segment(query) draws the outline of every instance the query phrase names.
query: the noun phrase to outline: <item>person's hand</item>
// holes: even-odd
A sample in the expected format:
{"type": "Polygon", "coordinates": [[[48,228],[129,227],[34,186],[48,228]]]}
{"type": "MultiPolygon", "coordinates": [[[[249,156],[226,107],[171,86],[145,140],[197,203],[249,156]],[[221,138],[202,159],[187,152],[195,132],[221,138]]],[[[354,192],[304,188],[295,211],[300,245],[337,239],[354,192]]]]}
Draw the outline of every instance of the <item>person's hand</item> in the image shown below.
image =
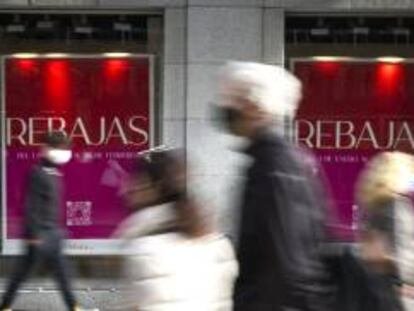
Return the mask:
{"type": "Polygon", "coordinates": [[[361,254],[364,261],[375,269],[382,271],[386,271],[392,268],[394,259],[392,256],[387,244],[384,239],[376,235],[372,235],[366,239],[362,242],[361,249],[362,253],[361,254]]]}
{"type": "Polygon", "coordinates": [[[404,284],[401,288],[401,292],[402,296],[412,299],[414,299],[414,286],[404,284]]]}
{"type": "Polygon", "coordinates": [[[35,246],[41,245],[43,243],[42,240],[38,239],[30,239],[26,241],[27,243],[27,244],[35,246]]]}

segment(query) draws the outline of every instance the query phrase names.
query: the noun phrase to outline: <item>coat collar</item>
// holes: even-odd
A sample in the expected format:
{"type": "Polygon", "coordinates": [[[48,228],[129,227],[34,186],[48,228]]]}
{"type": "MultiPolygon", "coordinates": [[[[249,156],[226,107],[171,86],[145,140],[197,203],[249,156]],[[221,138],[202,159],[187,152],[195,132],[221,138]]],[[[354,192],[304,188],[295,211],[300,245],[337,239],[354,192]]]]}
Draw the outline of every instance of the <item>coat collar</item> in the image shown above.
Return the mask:
{"type": "Polygon", "coordinates": [[[281,132],[278,128],[274,127],[265,127],[259,129],[251,140],[250,145],[243,151],[248,155],[254,157],[256,156],[257,150],[264,146],[270,145],[277,146],[283,146],[286,144],[286,140],[281,132]]]}

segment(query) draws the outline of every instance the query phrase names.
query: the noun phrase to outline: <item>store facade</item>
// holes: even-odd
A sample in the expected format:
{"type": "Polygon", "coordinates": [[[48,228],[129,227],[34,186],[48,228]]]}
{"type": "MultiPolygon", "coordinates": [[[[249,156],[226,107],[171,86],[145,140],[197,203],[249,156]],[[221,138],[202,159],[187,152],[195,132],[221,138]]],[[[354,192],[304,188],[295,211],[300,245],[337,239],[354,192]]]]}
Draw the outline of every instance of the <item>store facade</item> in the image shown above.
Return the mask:
{"type": "MultiPolygon", "coordinates": [[[[25,53],[27,58],[41,62],[53,61],[52,53],[64,53],[59,59],[79,59],[79,54],[88,59],[100,59],[104,62],[112,57],[129,61],[142,57],[150,60],[150,74],[144,84],[148,93],[147,110],[137,116],[146,118],[147,123],[138,125],[134,123],[132,128],[144,130],[138,136],[146,142],[138,148],[162,145],[186,148],[191,167],[192,187],[206,205],[213,209],[220,227],[229,232],[235,230],[232,226],[237,216],[233,209],[235,200],[239,192],[241,178],[240,171],[246,160],[231,150],[240,143],[217,129],[220,122],[212,117],[210,105],[216,98],[215,91],[218,71],[221,65],[228,60],[251,61],[288,66],[290,58],[311,57],[324,55],[360,57],[358,53],[344,56],[341,46],[334,48],[329,42],[323,46],[311,41],[312,48],[301,42],[293,42],[288,36],[287,22],[291,17],[308,16],[317,18],[331,16],[407,16],[414,11],[414,5],[411,1],[307,0],[161,0],[75,0],[71,1],[33,0],[1,1],[2,29],[0,49],[5,65],[2,78],[3,87],[2,130],[3,149],[2,180],[2,242],[14,238],[15,224],[7,223],[15,215],[8,212],[8,197],[12,192],[7,172],[14,169],[6,166],[5,151],[23,140],[22,125],[19,115],[8,115],[8,100],[20,100],[7,95],[6,86],[16,82],[16,78],[8,76],[7,63],[25,53]],[[53,30],[54,21],[61,25],[58,30],[53,30]],[[95,29],[105,29],[100,33],[95,33],[95,29]],[[113,53],[128,53],[121,56],[113,53]]],[[[80,226],[79,232],[101,221],[90,216],[102,207],[91,207],[87,200],[79,199],[68,205],[83,212],[82,217],[73,219],[71,223],[80,226]]],[[[74,255],[116,255],[116,251],[109,249],[102,250],[90,249],[85,245],[73,249],[74,255]]],[[[99,141],[99,137],[85,139],[86,127],[73,120],[71,132],[83,136],[82,140],[99,141]]],[[[109,135],[117,136],[118,141],[123,139],[120,128],[124,126],[115,122],[109,135]]],[[[388,46],[387,54],[409,49],[398,44],[393,47],[388,46]]],[[[3,253],[17,253],[6,246],[3,242],[3,253]]],[[[52,94],[61,102],[68,99],[59,94],[52,94]]],[[[106,232],[103,239],[110,240],[110,234],[106,232]]],[[[87,240],[92,237],[78,233],[87,240]]],[[[84,97],[98,95],[84,93],[84,97]]],[[[34,116],[25,116],[26,121],[34,116]]],[[[349,214],[346,223],[350,223],[349,214]]]]}

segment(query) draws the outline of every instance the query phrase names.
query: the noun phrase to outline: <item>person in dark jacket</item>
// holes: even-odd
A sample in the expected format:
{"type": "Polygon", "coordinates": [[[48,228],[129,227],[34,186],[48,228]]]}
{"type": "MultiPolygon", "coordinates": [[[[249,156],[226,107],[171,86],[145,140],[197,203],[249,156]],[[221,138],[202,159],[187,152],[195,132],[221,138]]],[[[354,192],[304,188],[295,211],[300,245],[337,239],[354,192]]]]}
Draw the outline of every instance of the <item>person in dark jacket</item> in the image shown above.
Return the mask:
{"type": "Polygon", "coordinates": [[[323,237],[323,200],[320,196],[320,191],[311,169],[307,166],[308,156],[290,143],[282,133],[284,119],[294,116],[301,94],[301,84],[295,77],[280,67],[254,63],[243,63],[233,62],[223,68],[220,93],[220,100],[217,106],[229,131],[234,134],[248,139],[250,145],[245,152],[253,161],[247,172],[247,177],[240,211],[241,215],[237,253],[240,266],[240,272],[235,291],[235,311],[262,311],[315,310],[319,311],[330,310],[330,293],[327,285],[328,275],[320,254],[320,248],[323,237]]]}
{"type": "Polygon", "coordinates": [[[17,264],[15,272],[12,276],[0,307],[0,310],[9,310],[20,286],[27,277],[34,266],[39,263],[45,263],[47,267],[51,269],[63,295],[64,301],[67,308],[69,311],[80,310],[76,305],[75,299],[72,293],[70,283],[67,272],[67,267],[62,251],[62,247],[63,233],[59,224],[59,212],[61,203],[62,175],[58,167],[68,162],[71,158],[70,142],[66,135],[62,132],[51,132],[45,136],[45,146],[43,147],[41,160],[32,170],[29,177],[28,186],[26,197],[25,216],[25,236],[26,240],[25,253],[21,260],[17,264]]]}

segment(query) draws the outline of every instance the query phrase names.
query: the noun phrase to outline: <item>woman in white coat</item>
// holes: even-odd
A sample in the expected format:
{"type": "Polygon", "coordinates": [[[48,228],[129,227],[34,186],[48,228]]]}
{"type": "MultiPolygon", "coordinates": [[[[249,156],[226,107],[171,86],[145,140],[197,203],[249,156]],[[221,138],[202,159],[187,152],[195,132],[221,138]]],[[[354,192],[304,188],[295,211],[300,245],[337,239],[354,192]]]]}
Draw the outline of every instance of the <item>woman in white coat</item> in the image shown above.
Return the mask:
{"type": "Polygon", "coordinates": [[[184,158],[176,151],[155,151],[147,154],[139,160],[139,164],[128,185],[125,196],[129,204],[136,212],[120,226],[118,234],[127,240],[128,255],[125,260],[126,288],[123,310],[156,311],[232,311],[232,298],[234,281],[237,275],[238,268],[231,244],[224,236],[213,231],[211,226],[199,207],[186,191],[186,174],[184,158]]]}

